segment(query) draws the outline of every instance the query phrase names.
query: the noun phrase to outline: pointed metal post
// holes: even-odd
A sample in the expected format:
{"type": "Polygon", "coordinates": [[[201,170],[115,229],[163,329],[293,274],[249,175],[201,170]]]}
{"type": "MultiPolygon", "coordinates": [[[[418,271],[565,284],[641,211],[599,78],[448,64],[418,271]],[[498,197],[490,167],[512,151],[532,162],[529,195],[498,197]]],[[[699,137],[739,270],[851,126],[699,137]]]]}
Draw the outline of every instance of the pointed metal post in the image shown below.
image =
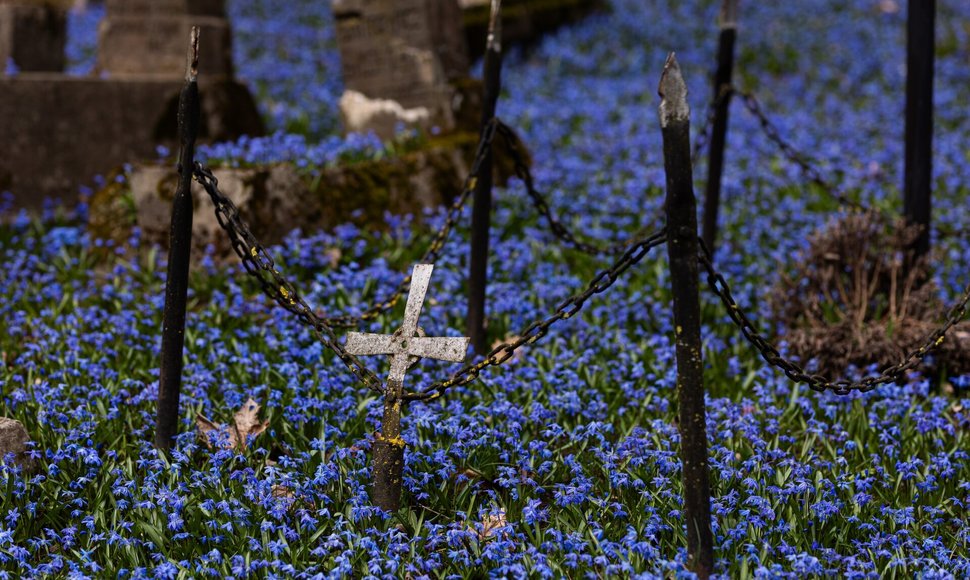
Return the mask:
{"type": "Polygon", "coordinates": [[[733,68],[737,32],[738,0],[723,0],[720,18],[720,28],[718,62],[714,83],[714,97],[715,114],[712,127],[702,231],[702,237],[709,250],[714,253],[717,235],[717,226],[726,137],[727,132],[733,68]]]}
{"type": "Polygon", "coordinates": [[[684,509],[687,531],[689,566],[701,578],[707,579],[713,570],[713,539],[711,521],[710,488],[700,326],[698,238],[697,233],[696,202],[693,190],[690,139],[690,111],[687,100],[687,89],[674,54],[667,57],[659,88],[661,99],[660,110],[667,192],[666,203],[669,257],[673,297],[676,340],[677,389],[679,404],[679,425],[684,487],[684,509]]]}
{"type": "Polygon", "coordinates": [[[905,134],[904,215],[908,224],[921,226],[921,232],[913,247],[917,257],[927,254],[930,246],[932,171],[933,94],[936,0],[909,0],[907,30],[907,72],[906,95],[905,134]]]}
{"type": "Polygon", "coordinates": [[[180,147],[178,166],[179,180],[173,203],[163,319],[161,361],[156,421],[155,444],[160,451],[168,451],[178,430],[179,405],[183,360],[185,319],[192,232],[193,206],[191,192],[195,142],[197,137],[200,112],[197,80],[199,56],[199,28],[192,27],[189,47],[185,83],[181,91],[178,112],[180,147]]]}
{"type": "MultiPolygon", "coordinates": [[[[488,348],[485,327],[485,312],[491,207],[493,154],[490,150],[483,159],[474,194],[468,286],[467,334],[471,337],[473,348],[479,354],[485,354],[488,348]]],[[[492,0],[488,37],[484,59],[484,92],[482,118],[482,133],[487,125],[494,117],[501,88],[502,46],[501,29],[501,0],[492,0]]]]}

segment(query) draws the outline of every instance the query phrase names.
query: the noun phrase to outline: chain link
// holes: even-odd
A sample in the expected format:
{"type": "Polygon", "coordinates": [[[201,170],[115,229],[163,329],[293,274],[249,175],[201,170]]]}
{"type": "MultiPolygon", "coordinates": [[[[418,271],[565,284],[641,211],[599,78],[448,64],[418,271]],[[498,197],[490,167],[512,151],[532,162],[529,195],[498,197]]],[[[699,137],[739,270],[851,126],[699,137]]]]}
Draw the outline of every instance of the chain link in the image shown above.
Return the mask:
{"type": "Polygon", "coordinates": [[[798,167],[810,182],[818,186],[841,204],[862,211],[868,211],[864,205],[849,198],[833,184],[822,176],[822,172],[810,162],[809,158],[794,148],[792,144],[783,137],[777,127],[768,117],[759,101],[752,93],[743,91],[732,87],[728,87],[729,91],[739,96],[747,109],[758,121],[767,138],[778,148],[786,159],[798,167]]]}
{"type": "Polygon", "coordinates": [[[377,392],[384,392],[383,382],[356,357],[345,350],[338,340],[335,332],[326,319],[319,316],[308,306],[293,286],[277,270],[273,259],[258,241],[241,218],[238,210],[231,200],[219,191],[217,179],[208,168],[197,162],[194,169],[194,176],[207,192],[215,206],[215,211],[219,224],[229,235],[233,249],[240,258],[247,272],[258,280],[265,294],[276,301],[280,306],[295,315],[311,329],[324,346],[331,350],[366,387],[377,392]]]}
{"type": "Polygon", "coordinates": [[[784,358],[778,349],[759,333],[749,318],[740,308],[734,299],[727,281],[715,268],[709,251],[701,240],[701,254],[699,258],[708,275],[708,284],[726,308],[729,316],[745,337],[759,352],[764,360],[771,365],[781,370],[794,382],[804,382],[813,390],[821,392],[830,390],[839,395],[846,395],[853,391],[867,392],[883,384],[894,383],[906,372],[915,368],[931,350],[943,343],[946,333],[965,317],[970,296],[970,286],[968,286],[960,300],[949,309],[944,322],[941,327],[929,334],[920,347],[912,351],[898,363],[883,370],[879,375],[866,377],[858,381],[840,380],[832,380],[822,375],[808,373],[799,364],[784,358]]]}
{"type": "Polygon", "coordinates": [[[406,393],[402,398],[407,401],[435,399],[449,388],[468,384],[476,379],[485,368],[500,365],[509,360],[522,345],[534,343],[546,335],[551,327],[558,322],[572,317],[581,310],[589,298],[610,288],[624,272],[641,261],[652,249],[666,242],[666,227],[638,241],[629,246],[610,268],[600,271],[587,286],[586,290],[562,302],[551,316],[534,322],[521,331],[514,341],[504,343],[496,347],[479,362],[469,365],[453,374],[449,379],[433,384],[418,392],[406,393]]]}

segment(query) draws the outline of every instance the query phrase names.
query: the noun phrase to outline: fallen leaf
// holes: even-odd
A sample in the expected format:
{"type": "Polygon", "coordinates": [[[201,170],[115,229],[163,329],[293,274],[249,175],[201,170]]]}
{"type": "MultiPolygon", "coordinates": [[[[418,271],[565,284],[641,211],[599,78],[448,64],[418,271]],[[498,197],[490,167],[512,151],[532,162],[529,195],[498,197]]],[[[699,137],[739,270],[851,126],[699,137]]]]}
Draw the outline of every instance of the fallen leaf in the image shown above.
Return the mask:
{"type": "Polygon", "coordinates": [[[271,493],[272,497],[282,499],[294,499],[295,495],[293,491],[286,487],[281,485],[273,485],[271,488],[271,493]]]}
{"type": "MultiPolygon", "coordinates": [[[[217,437],[221,430],[222,432],[225,427],[214,423],[200,413],[196,417],[197,430],[201,439],[205,442],[208,447],[212,448],[212,440],[217,437]]],[[[229,445],[223,445],[227,448],[231,448],[235,445],[231,442],[233,434],[229,432],[227,439],[229,445]]]]}
{"type": "Polygon", "coordinates": [[[342,257],[342,251],[338,248],[331,248],[324,251],[324,255],[328,260],[330,268],[336,268],[339,264],[342,257]]]}
{"type": "Polygon", "coordinates": [[[243,449],[248,436],[256,437],[267,429],[269,425],[268,421],[259,422],[258,415],[261,406],[254,400],[250,397],[240,410],[235,413],[234,418],[235,426],[243,449]]]}
{"type": "Polygon", "coordinates": [[[496,514],[488,514],[483,520],[483,529],[479,536],[481,540],[486,540],[499,534],[504,527],[508,525],[505,510],[503,509],[496,514]]]}
{"type": "Polygon", "coordinates": [[[223,448],[243,450],[247,449],[247,440],[250,436],[254,438],[265,431],[269,425],[268,421],[259,422],[258,415],[261,406],[251,398],[234,414],[234,423],[232,427],[216,424],[201,414],[197,414],[196,423],[199,434],[208,447],[212,447],[213,438],[220,440],[223,448]],[[219,437],[223,432],[227,433],[225,437],[219,437]]]}

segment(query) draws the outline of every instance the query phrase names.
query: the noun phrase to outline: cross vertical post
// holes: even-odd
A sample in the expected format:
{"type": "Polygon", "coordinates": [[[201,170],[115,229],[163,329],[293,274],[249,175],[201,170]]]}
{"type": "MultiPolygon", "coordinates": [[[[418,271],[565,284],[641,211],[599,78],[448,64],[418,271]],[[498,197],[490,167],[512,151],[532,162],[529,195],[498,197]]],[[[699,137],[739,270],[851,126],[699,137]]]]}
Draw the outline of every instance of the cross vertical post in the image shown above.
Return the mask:
{"type": "Polygon", "coordinates": [[[199,57],[199,28],[192,27],[185,82],[180,95],[178,113],[180,148],[178,165],[179,181],[173,202],[172,211],[164,309],[155,444],[160,451],[168,451],[178,430],[179,405],[183,362],[185,318],[192,235],[193,206],[191,190],[195,141],[197,137],[200,112],[197,76],[199,57]]]}
{"type": "Polygon", "coordinates": [[[687,89],[675,56],[672,52],[667,58],[659,88],[661,99],[660,110],[667,192],[666,203],[668,234],[668,247],[674,308],[677,384],[684,487],[684,500],[689,566],[702,579],[708,578],[713,570],[713,539],[711,523],[710,484],[706,428],[706,417],[700,327],[699,282],[699,252],[695,196],[693,191],[690,140],[690,111],[687,99],[687,89]]]}
{"type": "Polygon", "coordinates": [[[929,252],[930,241],[932,174],[933,94],[936,0],[909,0],[907,27],[907,65],[905,133],[904,208],[904,216],[909,225],[918,225],[922,230],[913,247],[917,258],[929,252]]]}
{"type": "Polygon", "coordinates": [[[401,435],[401,419],[403,387],[406,372],[420,357],[461,363],[465,358],[470,338],[425,337],[417,324],[426,295],[434,265],[420,264],[413,268],[410,290],[401,327],[392,335],[349,332],[346,343],[346,350],[353,355],[388,355],[392,357],[384,395],[384,406],[381,430],[375,437],[373,453],[373,485],[372,500],[374,504],[387,511],[396,511],[400,506],[405,443],[401,435]]]}
{"type": "MultiPolygon", "coordinates": [[[[490,223],[491,213],[493,169],[493,156],[491,148],[483,158],[474,193],[468,287],[467,332],[477,353],[484,354],[488,351],[485,327],[485,311],[490,223]]],[[[502,48],[501,43],[501,0],[492,0],[488,37],[484,59],[484,92],[481,129],[483,135],[487,125],[495,116],[501,85],[502,48]]]]}
{"type": "Polygon", "coordinates": [[[718,62],[714,83],[714,101],[715,113],[712,125],[702,231],[702,238],[711,252],[715,252],[719,206],[731,93],[732,77],[737,27],[738,0],[723,0],[720,18],[720,26],[718,62]]]}

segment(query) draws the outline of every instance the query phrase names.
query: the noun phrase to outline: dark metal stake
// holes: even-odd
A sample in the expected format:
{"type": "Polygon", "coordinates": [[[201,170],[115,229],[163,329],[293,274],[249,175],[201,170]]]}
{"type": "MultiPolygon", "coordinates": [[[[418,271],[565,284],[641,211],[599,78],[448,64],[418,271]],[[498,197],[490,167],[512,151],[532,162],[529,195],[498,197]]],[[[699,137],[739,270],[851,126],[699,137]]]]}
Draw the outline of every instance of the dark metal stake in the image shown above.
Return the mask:
{"type": "Polygon", "coordinates": [[[699,274],[696,205],[692,182],[689,110],[686,87],[674,54],[667,57],[659,88],[667,193],[666,204],[668,235],[668,248],[672,285],[676,339],[677,385],[684,485],[684,499],[689,565],[700,578],[708,578],[713,569],[713,540],[711,524],[710,490],[700,327],[699,274]]]}
{"type": "Polygon", "coordinates": [[[179,181],[173,202],[162,336],[162,346],[155,441],[156,448],[162,451],[168,451],[178,430],[179,403],[183,362],[184,334],[190,253],[192,238],[193,206],[191,192],[195,143],[198,132],[200,109],[197,79],[199,38],[199,28],[192,27],[185,82],[181,91],[178,112],[180,147],[178,167],[179,181]]]}
{"type": "MultiPolygon", "coordinates": [[[[485,311],[491,206],[493,156],[491,149],[482,160],[474,195],[472,222],[468,296],[467,331],[475,351],[480,354],[487,353],[488,347],[485,329],[485,311]]],[[[482,118],[482,133],[487,125],[494,117],[501,88],[501,68],[502,62],[500,0],[492,0],[488,37],[484,61],[484,92],[482,118]]]]}
{"type": "Polygon", "coordinates": [[[737,33],[738,0],[724,0],[720,17],[720,29],[718,59],[718,65],[715,76],[714,89],[715,114],[712,127],[702,231],[704,242],[712,253],[715,251],[719,202],[724,161],[724,154],[731,96],[730,91],[734,61],[734,50],[737,33]]]}
{"type": "Polygon", "coordinates": [[[910,0],[908,8],[907,39],[907,72],[906,95],[904,201],[904,216],[909,224],[920,226],[922,230],[913,247],[917,257],[925,255],[929,251],[930,241],[932,169],[933,93],[936,0],[910,0]]]}

